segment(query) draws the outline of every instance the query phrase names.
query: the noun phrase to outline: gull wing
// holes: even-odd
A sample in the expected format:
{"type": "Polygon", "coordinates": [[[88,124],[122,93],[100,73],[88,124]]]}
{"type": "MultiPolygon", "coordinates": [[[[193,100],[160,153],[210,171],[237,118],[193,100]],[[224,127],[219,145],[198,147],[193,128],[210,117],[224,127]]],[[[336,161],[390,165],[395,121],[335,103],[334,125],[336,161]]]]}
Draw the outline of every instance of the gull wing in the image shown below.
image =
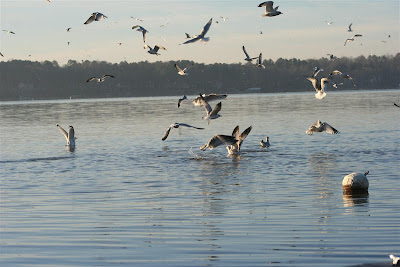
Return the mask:
{"type": "Polygon", "coordinates": [[[92,77],[90,78],[85,82],[89,82],[94,80],[98,78],[96,77],[92,77]]]}
{"type": "Polygon", "coordinates": [[[96,13],[92,13],[92,14],[87,20],[84,24],[89,24],[94,21],[96,17],[96,13]]]}
{"type": "Polygon", "coordinates": [[[226,145],[226,146],[234,144],[238,141],[235,137],[227,135],[216,135],[216,137],[226,145]]]}
{"type": "Polygon", "coordinates": [[[185,96],[187,95],[184,95],[183,97],[178,100],[178,109],[180,106],[182,101],[187,100],[189,99],[185,96]]]}
{"type": "Polygon", "coordinates": [[[352,31],[351,26],[352,26],[352,22],[348,27],[348,30],[351,31],[352,31]]]}
{"type": "Polygon", "coordinates": [[[312,84],[315,90],[319,90],[318,87],[318,80],[316,78],[312,77],[306,77],[306,79],[310,81],[312,84]]]}
{"type": "Polygon", "coordinates": [[[168,50],[164,47],[159,45],[155,45],[154,49],[156,53],[161,47],[161,49],[166,50],[168,50]]]}
{"type": "Polygon", "coordinates": [[[185,72],[176,64],[174,64],[175,68],[179,71],[177,72],[185,72]]]}
{"type": "Polygon", "coordinates": [[[102,76],[102,79],[105,79],[107,77],[115,78],[115,76],[106,74],[102,76]]]}
{"type": "Polygon", "coordinates": [[[208,102],[204,99],[204,98],[200,93],[200,102],[203,107],[204,105],[204,107],[206,110],[207,114],[210,114],[212,111],[212,109],[208,102]]]}
{"type": "Polygon", "coordinates": [[[266,6],[264,7],[266,7],[266,11],[268,12],[272,12],[274,11],[273,6],[273,1],[267,1],[265,2],[264,2],[258,5],[258,7],[266,6]]]}
{"type": "Polygon", "coordinates": [[[183,123],[179,123],[178,122],[179,126],[183,126],[191,128],[200,129],[201,130],[205,128],[197,127],[187,124],[183,123]]]}
{"type": "Polygon", "coordinates": [[[358,37],[362,37],[362,35],[360,34],[356,34],[351,38],[358,37]]]}
{"type": "Polygon", "coordinates": [[[250,58],[244,46],[242,46],[242,47],[244,54],[245,52],[246,58],[250,58]]]}
{"type": "Polygon", "coordinates": [[[239,125],[237,125],[234,129],[232,133],[232,137],[234,137],[238,139],[239,137],[239,125]]]}
{"type": "Polygon", "coordinates": [[[224,99],[228,96],[226,94],[220,95],[221,94],[216,94],[212,93],[214,94],[210,94],[202,97],[204,97],[204,98],[207,102],[223,99],[224,99]]]}
{"type": "Polygon", "coordinates": [[[221,109],[222,108],[222,104],[220,101],[214,108],[211,112],[210,116],[218,114],[218,113],[221,109]]]}
{"type": "Polygon", "coordinates": [[[328,132],[326,133],[335,134],[339,134],[340,132],[328,124],[329,123],[324,122],[322,125],[324,131],[328,132]]]}
{"type": "Polygon", "coordinates": [[[208,31],[210,27],[212,22],[212,17],[208,22],[203,28],[200,34],[200,37],[204,37],[205,35],[208,31]]]}
{"type": "Polygon", "coordinates": [[[143,38],[144,44],[146,40],[146,35],[147,31],[143,30],[142,32],[143,38]]]}
{"type": "Polygon", "coordinates": [[[243,141],[248,135],[252,129],[252,126],[248,127],[245,131],[243,131],[239,137],[239,140],[243,141]]]}
{"type": "Polygon", "coordinates": [[[133,27],[132,25],[132,29],[134,29],[142,26],[137,25],[134,25],[133,27]]]}
{"type": "Polygon", "coordinates": [[[68,134],[61,126],[57,124],[57,126],[60,131],[64,136],[67,140],[68,142],[68,134]]]}
{"type": "Polygon", "coordinates": [[[183,71],[184,72],[189,69],[193,66],[193,62],[192,64],[184,68],[183,71]]]}
{"type": "Polygon", "coordinates": [[[196,36],[196,37],[189,40],[181,44],[186,44],[195,42],[201,39],[201,37],[200,36],[196,36]]]}
{"type": "Polygon", "coordinates": [[[169,135],[170,131],[172,127],[169,127],[162,138],[162,141],[166,140],[169,135]]]}
{"type": "Polygon", "coordinates": [[[319,72],[324,71],[324,70],[317,67],[314,69],[313,75],[312,73],[312,77],[316,77],[319,73],[319,72]]]}
{"type": "Polygon", "coordinates": [[[332,71],[330,75],[342,75],[342,72],[338,70],[333,70],[335,71],[332,71]]]}
{"type": "Polygon", "coordinates": [[[185,33],[186,37],[187,38],[191,38],[191,36],[187,33],[185,33]]]}
{"type": "Polygon", "coordinates": [[[219,135],[215,135],[207,142],[209,143],[207,143],[201,147],[199,148],[204,151],[205,149],[206,151],[207,147],[211,150],[219,146],[220,145],[224,144],[217,136],[219,135]]]}

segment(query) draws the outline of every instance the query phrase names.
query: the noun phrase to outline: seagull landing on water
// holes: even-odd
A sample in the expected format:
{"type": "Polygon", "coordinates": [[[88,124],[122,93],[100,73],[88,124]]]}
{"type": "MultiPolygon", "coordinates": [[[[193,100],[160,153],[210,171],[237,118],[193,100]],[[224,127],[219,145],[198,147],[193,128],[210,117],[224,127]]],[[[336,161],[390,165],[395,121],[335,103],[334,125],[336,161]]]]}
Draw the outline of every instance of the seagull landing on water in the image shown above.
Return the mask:
{"type": "Polygon", "coordinates": [[[252,128],[252,126],[249,127],[239,135],[239,126],[238,127],[237,125],[233,131],[231,136],[227,135],[221,135],[217,134],[212,137],[206,144],[199,148],[204,151],[208,148],[211,150],[223,144],[225,145],[227,150],[230,155],[236,155],[240,153],[240,149],[243,142],[250,132],[252,128]]]}
{"type": "Polygon", "coordinates": [[[353,31],[351,27],[352,27],[352,22],[348,27],[348,30],[346,31],[351,32],[353,31]]]}
{"type": "Polygon", "coordinates": [[[266,138],[266,141],[262,140],[260,142],[261,147],[262,145],[262,148],[265,148],[270,146],[269,139],[268,135],[266,138]]]}
{"type": "Polygon", "coordinates": [[[104,81],[107,77],[116,78],[112,75],[105,74],[107,75],[103,75],[101,78],[93,77],[89,78],[86,82],[90,82],[94,80],[96,80],[98,83],[103,82],[104,82],[104,81]]]}
{"type": "Polygon", "coordinates": [[[389,256],[391,260],[392,258],[392,266],[399,266],[400,264],[400,257],[397,257],[392,254],[390,255],[389,256]]]}
{"type": "Polygon", "coordinates": [[[319,119],[316,123],[312,124],[306,132],[309,135],[311,135],[316,132],[326,132],[330,134],[339,134],[340,132],[328,124],[329,123],[324,122],[322,123],[319,119]]]}
{"type": "MultiPolygon", "coordinates": [[[[189,66],[188,66],[183,69],[182,69],[176,64],[174,64],[175,68],[178,70],[178,74],[184,76],[189,74],[186,72],[192,65],[193,67],[193,63],[189,66]]],[[[179,105],[178,106],[179,108],[179,105]]]]}
{"type": "Polygon", "coordinates": [[[183,123],[174,123],[172,124],[171,124],[167,130],[162,138],[162,141],[165,141],[169,135],[171,129],[174,128],[179,128],[181,126],[197,129],[202,130],[205,128],[201,128],[193,126],[183,123]]]}
{"type": "Polygon", "coordinates": [[[322,78],[320,81],[314,77],[306,77],[306,79],[310,81],[316,91],[315,97],[318,99],[322,99],[326,96],[326,92],[325,92],[327,85],[330,81],[329,82],[329,78],[322,78]]]}
{"type": "Polygon", "coordinates": [[[261,18],[266,17],[271,17],[276,16],[282,14],[284,14],[279,11],[278,10],[279,6],[278,6],[274,8],[273,7],[274,2],[272,1],[268,1],[261,3],[257,6],[259,7],[263,7],[264,5],[266,8],[265,14],[261,15],[261,18]]]}
{"type": "MultiPolygon", "coordinates": [[[[157,55],[157,56],[161,54],[158,53],[159,49],[167,50],[166,48],[158,45],[155,45],[154,48],[153,48],[148,45],[147,44],[147,48],[150,50],[146,51],[150,54],[157,55]]],[[[146,49],[146,46],[145,47],[146,49]]]]}
{"type": "Polygon", "coordinates": [[[210,27],[212,22],[212,17],[203,28],[200,34],[198,35],[194,35],[193,38],[181,44],[195,43],[193,42],[200,40],[204,43],[207,43],[210,39],[209,37],[205,37],[210,27]]]}
{"type": "Polygon", "coordinates": [[[257,59],[259,57],[255,57],[251,58],[250,57],[246,50],[244,46],[242,46],[243,52],[245,53],[246,57],[244,60],[248,62],[252,62],[253,59],[257,59]]]}
{"type": "Polygon", "coordinates": [[[218,118],[222,116],[218,114],[222,107],[222,103],[220,102],[212,109],[208,102],[205,99],[202,95],[203,94],[200,94],[200,98],[201,104],[205,108],[207,115],[201,118],[204,120],[208,120],[208,124],[210,124],[210,120],[218,118]]]}
{"type": "Polygon", "coordinates": [[[351,41],[352,41],[356,40],[353,38],[358,37],[362,37],[362,35],[360,34],[356,34],[354,35],[350,38],[346,39],[345,43],[344,44],[345,47],[347,43],[351,41]]]}
{"type": "Polygon", "coordinates": [[[331,72],[329,76],[329,77],[333,78],[333,76],[340,76],[341,78],[351,80],[354,86],[356,86],[353,79],[350,75],[343,73],[342,72],[338,70],[335,70],[331,72]]]}
{"type": "Polygon", "coordinates": [[[89,24],[94,21],[99,21],[104,18],[106,18],[108,17],[103,14],[99,12],[94,12],[87,20],[84,24],[89,24]]]}
{"type": "Polygon", "coordinates": [[[71,149],[75,148],[75,139],[77,139],[74,135],[74,130],[73,126],[69,126],[68,131],[68,132],[64,130],[61,126],[57,124],[58,125],[56,125],[62,134],[63,134],[67,141],[67,146],[71,148],[71,149]]]}
{"type": "Polygon", "coordinates": [[[260,68],[265,68],[265,67],[262,63],[262,53],[260,53],[258,58],[257,61],[256,66],[260,68]]]}
{"type": "Polygon", "coordinates": [[[142,32],[144,44],[146,40],[146,34],[148,31],[146,29],[139,25],[135,25],[131,28],[134,29],[138,28],[137,29],[136,31],[142,32]]]}

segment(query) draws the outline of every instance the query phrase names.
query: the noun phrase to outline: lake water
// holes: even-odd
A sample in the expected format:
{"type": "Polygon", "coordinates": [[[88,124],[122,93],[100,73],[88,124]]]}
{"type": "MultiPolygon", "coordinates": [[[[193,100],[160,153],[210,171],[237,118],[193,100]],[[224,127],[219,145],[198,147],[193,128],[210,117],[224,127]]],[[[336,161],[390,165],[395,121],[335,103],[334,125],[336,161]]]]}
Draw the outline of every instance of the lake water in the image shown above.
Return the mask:
{"type": "Polygon", "coordinates": [[[314,93],[231,95],[222,103],[221,117],[208,124],[200,118],[206,114],[203,109],[186,102],[178,110],[176,97],[14,102],[1,102],[1,160],[1,209],[0,262],[2,266],[345,266],[364,263],[390,263],[389,254],[400,254],[400,202],[398,197],[400,165],[400,110],[392,102],[400,103],[400,90],[381,91],[329,92],[324,100],[315,100],[314,93]],[[210,151],[198,150],[215,134],[230,134],[237,124],[243,130],[252,124],[253,129],[243,144],[241,157],[230,157],[222,146],[210,151]],[[343,177],[350,172],[367,172],[370,185],[369,196],[344,196],[341,185],[343,177]],[[320,133],[309,136],[304,132],[318,119],[327,122],[342,133],[336,135],[320,133]],[[74,126],[77,139],[75,152],[66,151],[66,141],[55,125],[74,126]],[[207,129],[173,129],[165,142],[160,139],[173,121],[187,123],[207,129]],[[271,147],[263,150],[258,143],[266,136],[270,136],[271,147]]]}

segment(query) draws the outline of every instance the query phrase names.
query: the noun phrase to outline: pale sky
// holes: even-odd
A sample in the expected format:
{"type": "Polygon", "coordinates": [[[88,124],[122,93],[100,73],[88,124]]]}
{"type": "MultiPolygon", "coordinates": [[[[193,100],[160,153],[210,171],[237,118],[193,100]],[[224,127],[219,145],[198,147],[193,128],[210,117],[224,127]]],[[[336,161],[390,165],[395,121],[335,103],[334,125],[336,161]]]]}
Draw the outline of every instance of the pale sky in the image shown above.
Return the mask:
{"type": "Polygon", "coordinates": [[[376,1],[362,0],[352,1],[338,0],[300,1],[288,0],[274,1],[274,6],[278,6],[283,15],[260,18],[266,9],[257,7],[261,1],[237,0],[161,0],[157,1],[143,0],[112,0],[108,1],[86,0],[54,0],[50,3],[44,0],[1,0],[1,29],[14,31],[15,35],[1,31],[0,52],[4,55],[0,60],[22,59],[36,61],[55,60],[64,65],[69,59],[80,60],[102,60],[117,63],[124,60],[128,62],[149,61],[191,60],[203,63],[245,63],[241,45],[245,46],[251,57],[255,57],[262,51],[264,59],[293,58],[303,59],[324,57],[328,52],[337,56],[356,57],[362,55],[394,55],[399,52],[400,42],[400,9],[399,0],[388,0],[376,1]],[[185,32],[193,35],[199,33],[210,18],[214,19],[207,36],[211,38],[208,44],[197,43],[182,45],[178,45],[185,41],[185,32]],[[148,30],[146,43],[152,46],[157,44],[166,47],[168,51],[160,50],[160,56],[150,55],[143,47],[142,33],[131,29],[134,24],[139,24],[148,30]],[[109,18],[86,25],[83,24],[94,11],[104,13],[109,18]],[[358,33],[364,36],[344,46],[345,40],[358,33]],[[347,32],[349,23],[353,23],[353,32],[347,32]],[[143,22],[133,20],[131,16],[143,19],[143,22]],[[325,21],[334,21],[330,27],[325,21]],[[227,21],[223,21],[220,16],[228,17],[227,21]],[[68,27],[72,28],[70,32],[65,31],[68,27]],[[166,23],[166,27],[159,26],[166,23]],[[122,42],[121,47],[116,44],[122,42]]]}

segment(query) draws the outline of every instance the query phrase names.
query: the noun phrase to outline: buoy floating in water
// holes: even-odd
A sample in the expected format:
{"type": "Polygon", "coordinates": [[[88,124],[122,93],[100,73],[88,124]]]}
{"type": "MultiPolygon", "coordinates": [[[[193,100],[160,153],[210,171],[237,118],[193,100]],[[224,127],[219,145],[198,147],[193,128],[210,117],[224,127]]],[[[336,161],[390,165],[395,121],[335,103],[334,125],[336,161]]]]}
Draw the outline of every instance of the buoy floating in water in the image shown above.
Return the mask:
{"type": "Polygon", "coordinates": [[[364,192],[368,192],[369,183],[367,177],[365,177],[369,174],[369,170],[363,174],[359,173],[352,173],[345,176],[342,182],[342,184],[344,191],[349,193],[364,192]]]}

